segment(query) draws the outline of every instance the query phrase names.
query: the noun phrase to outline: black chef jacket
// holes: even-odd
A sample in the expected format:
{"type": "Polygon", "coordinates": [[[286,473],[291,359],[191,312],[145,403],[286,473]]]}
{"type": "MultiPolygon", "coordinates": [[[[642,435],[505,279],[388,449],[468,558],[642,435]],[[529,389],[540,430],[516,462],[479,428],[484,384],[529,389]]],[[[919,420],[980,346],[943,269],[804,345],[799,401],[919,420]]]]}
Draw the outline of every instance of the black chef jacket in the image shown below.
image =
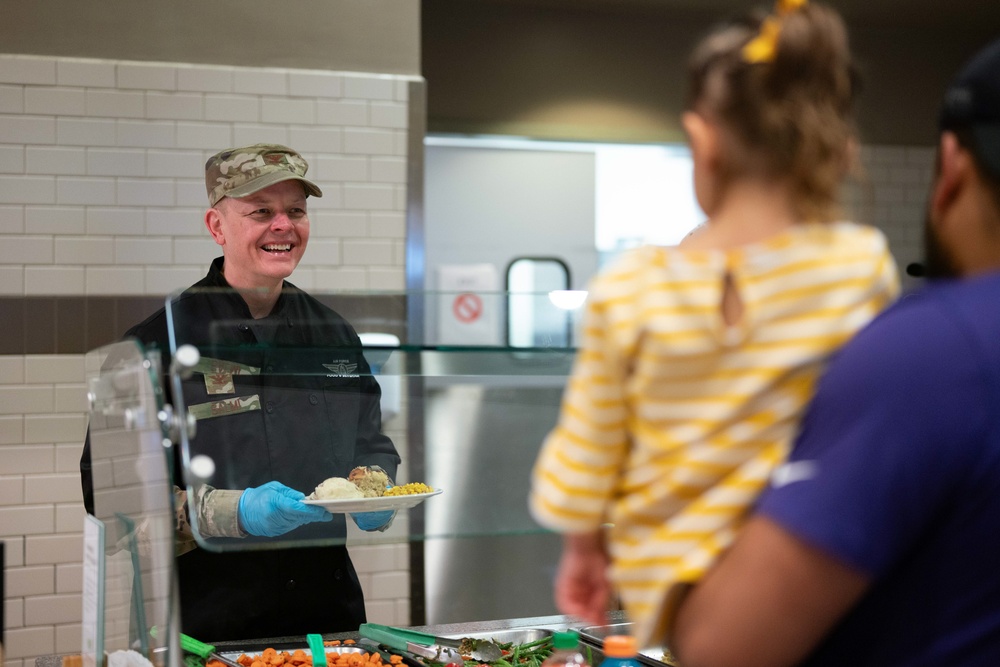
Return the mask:
{"type": "MultiPolygon", "coordinates": [[[[255,321],[242,297],[230,289],[222,274],[223,258],[215,259],[207,276],[172,302],[171,312],[177,345],[194,344],[204,358],[220,359],[260,370],[260,375],[232,375],[233,391],[223,395],[209,393],[205,375],[197,372],[183,383],[186,407],[204,410],[226,398],[258,396],[259,410],[228,412],[198,420],[196,436],[190,441],[191,455],[206,454],[216,462],[215,487],[241,489],[275,480],[308,494],[323,480],[333,476],[346,477],[355,465],[379,465],[393,477],[400,459],[391,441],[381,433],[380,391],[361,352],[361,341],[346,319],[287,282],[270,316],[255,321]]],[[[196,549],[177,557],[182,632],[207,641],[276,637],[354,630],[366,620],[360,583],[344,546],[321,546],[280,550],[217,552],[196,549]]],[[[163,308],[125,334],[162,350],[165,369],[170,349],[167,314],[163,308]]],[[[335,513],[333,522],[307,524],[280,539],[343,537],[346,533],[345,516],[335,513]]],[[[88,438],[81,461],[85,505],[93,513],[93,495],[88,438]]],[[[174,470],[181,471],[178,457],[174,470]]],[[[251,537],[240,542],[262,540],[251,537]]]]}

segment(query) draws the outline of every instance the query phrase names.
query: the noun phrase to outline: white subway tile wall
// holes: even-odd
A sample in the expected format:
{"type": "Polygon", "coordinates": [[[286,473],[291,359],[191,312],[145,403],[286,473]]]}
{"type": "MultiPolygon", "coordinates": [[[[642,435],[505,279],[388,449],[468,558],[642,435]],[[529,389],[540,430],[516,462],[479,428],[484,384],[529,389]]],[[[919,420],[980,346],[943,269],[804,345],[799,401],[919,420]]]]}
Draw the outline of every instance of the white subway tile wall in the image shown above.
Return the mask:
{"type": "MultiPolygon", "coordinates": [[[[926,207],[933,175],[935,149],[931,147],[907,146],[864,146],[860,152],[863,174],[860,185],[849,187],[845,193],[845,207],[853,219],[878,226],[886,235],[901,272],[909,263],[921,261],[923,257],[923,235],[926,207]]],[[[906,290],[917,286],[917,281],[903,274],[903,283],[906,290]]]]}
{"type": "MultiPolygon", "coordinates": [[[[310,161],[319,184],[333,196],[312,202],[316,209],[400,211],[404,200],[395,186],[405,186],[405,155],[407,123],[406,77],[226,67],[91,61],[0,54],[0,206],[16,209],[1,216],[0,233],[15,237],[25,232],[37,234],[28,253],[17,252],[25,245],[6,240],[7,254],[19,253],[21,261],[0,257],[0,265],[49,264],[84,267],[87,275],[122,264],[180,264],[169,252],[155,261],[117,251],[110,258],[81,244],[60,244],[59,258],[36,246],[66,234],[86,233],[111,234],[117,248],[125,236],[159,240],[167,247],[180,223],[162,228],[147,224],[147,218],[178,205],[200,206],[204,199],[200,177],[203,160],[219,147],[262,141],[284,142],[299,149],[310,161]],[[127,220],[115,214],[130,208],[127,220]],[[114,217],[115,222],[101,222],[104,216],[114,217]]],[[[116,293],[115,286],[91,279],[86,294],[116,293]]],[[[364,240],[368,226],[338,230],[337,237],[364,240]]],[[[149,294],[145,273],[137,292],[149,294]]],[[[21,279],[26,290],[37,284],[21,279]]]]}
{"type": "Polygon", "coordinates": [[[24,276],[23,271],[19,268],[6,267],[0,266],[0,296],[20,296],[24,291],[24,276]]]}
{"type": "MultiPolygon", "coordinates": [[[[403,255],[390,244],[404,238],[408,93],[413,76],[113,61],[0,54],[0,295],[7,297],[162,295],[197,281],[218,252],[204,228],[204,160],[222,147],[263,142],[282,142],[302,152],[325,196],[310,201],[313,240],[300,268],[290,279],[307,290],[402,290],[405,286],[403,255]]],[[[36,656],[79,652],[81,639],[82,539],[83,515],[77,464],[87,419],[82,355],[0,355],[0,538],[5,544],[5,666],[33,667],[36,656]]],[[[409,624],[408,546],[399,544],[359,547],[356,559],[368,599],[369,620],[390,624],[409,624]]],[[[406,439],[400,419],[386,429],[398,443],[406,439]]]]}

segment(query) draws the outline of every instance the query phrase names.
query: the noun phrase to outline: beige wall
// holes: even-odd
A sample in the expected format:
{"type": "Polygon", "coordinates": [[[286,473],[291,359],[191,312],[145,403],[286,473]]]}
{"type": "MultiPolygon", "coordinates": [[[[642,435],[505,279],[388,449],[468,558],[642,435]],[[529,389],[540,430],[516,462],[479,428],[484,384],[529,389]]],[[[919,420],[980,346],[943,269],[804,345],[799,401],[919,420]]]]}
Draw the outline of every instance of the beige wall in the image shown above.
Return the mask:
{"type": "Polygon", "coordinates": [[[0,24],[0,45],[3,52],[112,59],[280,67],[401,74],[420,74],[419,2],[415,0],[298,0],[278,3],[268,0],[61,0],[33,0],[29,2],[2,2],[4,19],[0,24]]]}

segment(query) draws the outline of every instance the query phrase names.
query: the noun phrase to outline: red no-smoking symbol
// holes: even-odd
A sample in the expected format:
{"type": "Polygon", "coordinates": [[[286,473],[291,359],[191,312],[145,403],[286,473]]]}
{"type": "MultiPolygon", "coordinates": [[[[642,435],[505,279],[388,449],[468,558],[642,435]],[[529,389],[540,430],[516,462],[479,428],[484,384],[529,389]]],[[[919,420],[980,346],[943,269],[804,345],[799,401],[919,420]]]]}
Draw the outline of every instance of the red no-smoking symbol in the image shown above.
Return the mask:
{"type": "Polygon", "coordinates": [[[482,313],[483,309],[483,304],[481,299],[476,294],[468,293],[464,293],[457,296],[453,302],[452,311],[458,321],[464,323],[470,323],[476,321],[482,313]]]}

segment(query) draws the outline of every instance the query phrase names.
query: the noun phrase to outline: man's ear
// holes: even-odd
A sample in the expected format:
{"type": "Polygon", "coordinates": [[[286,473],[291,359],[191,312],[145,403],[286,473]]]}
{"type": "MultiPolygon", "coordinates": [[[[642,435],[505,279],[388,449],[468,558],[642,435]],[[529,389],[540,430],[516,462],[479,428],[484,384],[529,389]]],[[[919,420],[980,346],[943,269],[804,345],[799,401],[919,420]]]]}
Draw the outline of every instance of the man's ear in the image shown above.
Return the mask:
{"type": "Polygon", "coordinates": [[[971,173],[972,165],[971,158],[967,150],[962,147],[953,133],[944,131],[940,139],[938,157],[938,172],[932,192],[931,205],[932,219],[939,222],[951,208],[966,186],[971,173]]]}
{"type": "Polygon", "coordinates": [[[205,214],[204,221],[209,232],[217,244],[221,246],[225,244],[225,237],[222,228],[222,219],[219,211],[215,207],[207,209],[205,214]]]}

